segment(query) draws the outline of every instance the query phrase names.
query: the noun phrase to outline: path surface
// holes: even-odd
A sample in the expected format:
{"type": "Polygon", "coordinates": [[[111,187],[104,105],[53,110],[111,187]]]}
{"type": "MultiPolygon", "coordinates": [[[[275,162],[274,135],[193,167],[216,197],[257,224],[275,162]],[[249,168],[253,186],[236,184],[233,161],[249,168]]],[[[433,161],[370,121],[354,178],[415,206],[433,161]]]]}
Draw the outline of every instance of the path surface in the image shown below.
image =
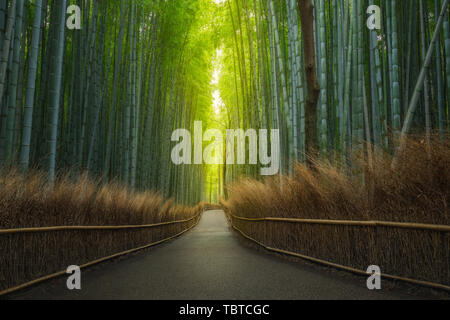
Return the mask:
{"type": "Polygon", "coordinates": [[[204,214],[198,226],[180,238],[155,248],[112,263],[107,263],[94,268],[82,271],[82,291],[68,291],[65,286],[65,279],[43,284],[11,297],[17,299],[222,299],[226,300],[241,299],[401,299],[414,298],[404,294],[391,291],[369,291],[366,287],[364,278],[344,275],[338,272],[330,272],[314,266],[289,261],[248,247],[236,233],[230,231],[224,214],[220,211],[211,211],[204,214]]]}

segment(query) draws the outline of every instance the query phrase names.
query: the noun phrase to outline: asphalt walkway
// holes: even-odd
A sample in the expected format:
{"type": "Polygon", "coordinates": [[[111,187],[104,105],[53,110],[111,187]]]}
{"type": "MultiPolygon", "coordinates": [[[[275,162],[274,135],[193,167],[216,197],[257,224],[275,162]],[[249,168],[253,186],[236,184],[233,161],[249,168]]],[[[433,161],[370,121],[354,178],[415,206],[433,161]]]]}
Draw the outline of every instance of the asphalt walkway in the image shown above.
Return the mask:
{"type": "Polygon", "coordinates": [[[180,300],[203,299],[233,300],[238,299],[262,300],[269,299],[403,299],[414,298],[405,294],[389,290],[369,291],[366,286],[366,280],[362,277],[345,276],[338,272],[330,272],[308,264],[292,262],[251,248],[234,232],[230,231],[223,211],[210,211],[205,213],[197,227],[181,237],[168,243],[114,262],[102,264],[96,267],[82,271],[82,289],[78,291],[68,291],[64,278],[34,287],[11,297],[17,299],[172,299],[180,300]]]}

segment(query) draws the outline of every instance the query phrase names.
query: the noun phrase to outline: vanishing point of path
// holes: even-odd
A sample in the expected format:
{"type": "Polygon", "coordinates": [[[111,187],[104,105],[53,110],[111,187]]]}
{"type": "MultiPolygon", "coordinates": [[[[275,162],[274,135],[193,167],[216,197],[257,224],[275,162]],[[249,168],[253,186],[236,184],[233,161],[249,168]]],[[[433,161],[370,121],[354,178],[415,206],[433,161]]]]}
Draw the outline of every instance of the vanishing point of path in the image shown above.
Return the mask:
{"type": "Polygon", "coordinates": [[[248,247],[240,236],[230,230],[223,211],[209,211],[204,214],[198,226],[180,238],[165,244],[111,263],[100,264],[96,267],[82,271],[82,291],[69,291],[66,287],[64,278],[49,283],[45,283],[9,297],[15,299],[168,299],[173,300],[210,299],[219,300],[314,299],[402,299],[415,298],[405,294],[390,290],[371,291],[366,288],[366,278],[347,276],[339,272],[329,272],[312,265],[289,261],[248,247]]]}

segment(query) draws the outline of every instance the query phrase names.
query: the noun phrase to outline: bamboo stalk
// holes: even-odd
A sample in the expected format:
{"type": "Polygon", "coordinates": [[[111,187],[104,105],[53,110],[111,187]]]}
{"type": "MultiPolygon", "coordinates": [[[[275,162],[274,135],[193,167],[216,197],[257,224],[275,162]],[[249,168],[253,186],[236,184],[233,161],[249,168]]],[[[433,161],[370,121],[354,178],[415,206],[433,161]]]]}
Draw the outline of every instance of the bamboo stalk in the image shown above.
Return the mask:
{"type": "Polygon", "coordinates": [[[414,92],[413,96],[410,103],[406,118],[403,127],[400,139],[400,143],[399,147],[397,151],[397,155],[392,164],[392,166],[394,169],[397,165],[398,156],[402,154],[406,146],[406,140],[412,124],[413,119],[419,100],[423,87],[430,63],[431,63],[435,44],[439,36],[441,27],[442,27],[444,21],[444,17],[446,13],[450,0],[446,0],[442,7],[442,8],[436,28],[423,64],[414,92]]]}

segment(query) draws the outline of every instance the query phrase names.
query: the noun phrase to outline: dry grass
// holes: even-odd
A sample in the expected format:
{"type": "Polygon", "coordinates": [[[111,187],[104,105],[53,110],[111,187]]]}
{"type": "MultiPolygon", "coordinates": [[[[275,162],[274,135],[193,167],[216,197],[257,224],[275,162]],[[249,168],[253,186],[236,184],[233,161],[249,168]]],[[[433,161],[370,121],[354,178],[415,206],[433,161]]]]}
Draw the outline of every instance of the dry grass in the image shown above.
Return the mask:
{"type": "MultiPolygon", "coordinates": [[[[125,187],[119,184],[102,185],[83,176],[77,181],[70,180],[69,175],[62,176],[56,183],[54,189],[50,189],[43,175],[35,172],[25,177],[12,171],[0,177],[0,229],[8,229],[53,226],[97,226],[120,225],[140,225],[188,219],[195,216],[207,207],[204,203],[194,207],[186,207],[174,204],[172,200],[164,201],[159,195],[150,192],[132,193],[125,187]]],[[[146,229],[121,230],[59,231],[39,233],[25,233],[0,235],[0,291],[45,275],[62,270],[73,264],[80,265],[93,260],[138,247],[176,235],[196,223],[197,219],[187,222],[146,229]]]]}
{"type": "MultiPolygon", "coordinates": [[[[358,169],[349,170],[335,167],[328,163],[322,162],[317,164],[316,170],[312,170],[300,164],[296,166],[295,175],[291,177],[276,177],[261,182],[250,180],[241,181],[230,188],[228,200],[222,203],[227,212],[241,217],[274,217],[349,220],[375,220],[450,225],[448,203],[450,192],[450,140],[440,144],[435,138],[429,153],[422,140],[418,139],[410,142],[396,169],[391,168],[392,157],[378,150],[372,167],[357,158],[358,169]]],[[[450,234],[441,232],[374,227],[319,225],[267,222],[250,222],[233,219],[233,224],[250,236],[270,246],[365,270],[372,264],[379,265],[384,273],[443,283],[450,284],[450,269],[449,262],[450,234]]]]}

